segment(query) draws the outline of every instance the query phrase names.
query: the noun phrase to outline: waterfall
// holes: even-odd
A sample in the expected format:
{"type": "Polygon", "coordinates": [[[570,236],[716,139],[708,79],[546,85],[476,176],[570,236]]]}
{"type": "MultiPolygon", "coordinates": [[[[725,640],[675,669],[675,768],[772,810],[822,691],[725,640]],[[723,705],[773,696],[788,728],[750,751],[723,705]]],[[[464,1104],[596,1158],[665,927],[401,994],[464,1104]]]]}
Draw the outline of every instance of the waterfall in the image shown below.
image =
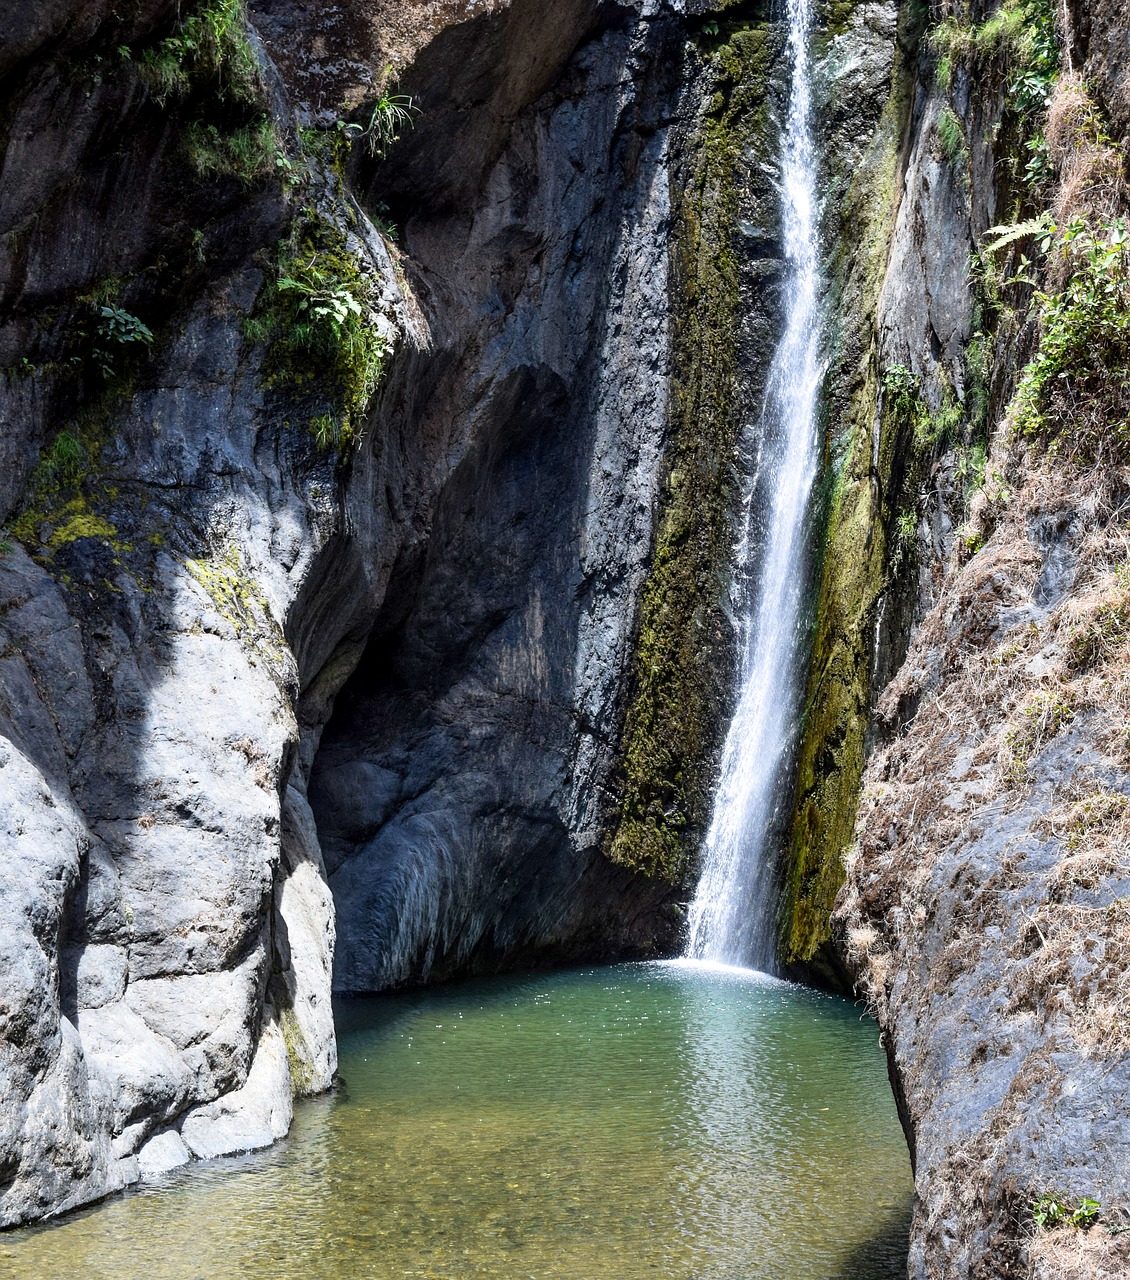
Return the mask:
{"type": "Polygon", "coordinates": [[[787,0],[791,88],[779,162],[784,256],[784,330],[770,368],[735,558],[743,598],[739,609],[741,649],[740,696],[724,745],[712,818],[703,849],[702,873],[690,911],[688,956],[769,970],[775,955],[777,883],[773,842],[774,820],[792,756],[799,710],[799,671],[805,585],[805,533],[818,457],[815,414],[821,370],[819,353],[817,211],[808,54],[810,0],[787,0]]]}

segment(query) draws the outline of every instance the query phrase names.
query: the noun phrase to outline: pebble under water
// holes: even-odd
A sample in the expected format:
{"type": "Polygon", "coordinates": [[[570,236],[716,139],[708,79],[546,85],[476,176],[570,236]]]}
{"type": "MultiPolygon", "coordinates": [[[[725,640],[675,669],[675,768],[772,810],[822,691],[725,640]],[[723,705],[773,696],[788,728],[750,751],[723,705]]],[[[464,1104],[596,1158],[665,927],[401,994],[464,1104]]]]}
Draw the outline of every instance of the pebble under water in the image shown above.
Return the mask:
{"type": "Polygon", "coordinates": [[[904,1275],[912,1187],[909,1164],[874,1026],[849,1002],[757,975],[681,962],[525,975],[343,1003],[338,1012],[341,1084],[333,1095],[298,1105],[290,1138],[265,1153],[192,1166],[59,1222],[0,1236],[0,1275],[92,1280],[351,1280],[355,1277],[489,1277],[590,1280],[672,1277],[701,1280],[893,1280],[904,1275]]]}

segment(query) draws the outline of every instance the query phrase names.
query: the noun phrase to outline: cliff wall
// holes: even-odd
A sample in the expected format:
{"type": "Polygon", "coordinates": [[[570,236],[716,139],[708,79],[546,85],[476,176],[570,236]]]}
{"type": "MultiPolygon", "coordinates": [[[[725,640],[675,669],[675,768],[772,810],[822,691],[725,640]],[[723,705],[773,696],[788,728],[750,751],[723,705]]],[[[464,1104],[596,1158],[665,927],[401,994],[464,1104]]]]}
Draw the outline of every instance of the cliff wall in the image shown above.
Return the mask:
{"type": "Polygon", "coordinates": [[[736,443],[772,333],[774,246],[767,206],[773,23],[753,4],[718,22],[675,5],[443,3],[385,6],[203,0],[191,7],[149,2],[125,19],[111,6],[9,7],[3,78],[0,603],[5,829],[2,1222],[59,1212],[185,1160],[265,1145],[287,1131],[293,1096],[327,1087],[336,1067],[330,994],[521,963],[674,950],[732,664],[726,608],[736,443]],[[745,284],[752,288],[746,331],[734,340],[745,284]]]}
{"type": "MultiPolygon", "coordinates": [[[[422,912],[416,935],[442,966],[514,963],[537,952],[649,951],[672,935],[671,881],[646,882],[600,858],[596,794],[609,754],[665,444],[667,119],[680,65],[672,16],[580,3],[558,7],[548,22],[537,5],[295,6],[212,0],[191,7],[146,3],[128,20],[109,6],[8,7],[3,75],[3,274],[0,594],[4,825],[2,1221],[55,1213],[183,1160],[264,1145],[287,1131],[292,1095],[327,1087],[336,1066],[330,998],[336,915],[307,788],[323,728],[345,681],[359,672],[338,718],[395,670],[397,698],[366,731],[415,741],[416,810],[394,806],[386,769],[355,752],[348,815],[323,805],[322,823],[367,823],[384,802],[452,874],[441,893],[476,891],[480,936],[422,912]],[[397,122],[411,146],[379,165],[395,131],[393,64],[418,103],[397,122]],[[396,248],[387,200],[403,220],[404,249],[396,248]],[[488,848],[493,868],[462,861],[488,848]]],[[[429,973],[429,964],[366,968],[376,887],[349,867],[338,884],[345,986],[370,988],[429,973]]],[[[333,791],[334,733],[313,796],[333,791]]]]}
{"type": "MultiPolygon", "coordinates": [[[[429,0],[409,4],[212,0],[111,5],[8,5],[0,67],[0,792],[4,796],[0,952],[0,1224],[54,1214],[184,1160],[265,1145],[287,1131],[293,1096],[327,1087],[336,1067],[330,991],[362,991],[516,964],[673,951],[705,823],[735,663],[729,573],[742,471],[755,455],[757,410],[780,317],[774,159],[784,96],[779,17],[767,5],[429,0]]],[[[829,328],[808,679],[782,872],[782,957],[795,973],[866,992],[881,1023],[917,1177],[912,1275],[1119,1274],[1123,1236],[1055,1225],[1040,1205],[1098,1199],[1100,1225],[1118,1227],[1125,1188],[1126,590],[1127,335],[1125,14],[1104,2],[1055,9],[1010,0],[990,13],[872,3],[825,5],[815,47],[829,328]]]]}
{"type": "MultiPolygon", "coordinates": [[[[831,807],[848,858],[832,929],[879,1018],[917,1174],[911,1276],[1118,1275],[1126,1273],[1127,1061],[1122,1007],[1127,931],[1125,698],[1122,593],[1126,553],[1125,266],[1121,244],[1126,206],[1124,25],[1112,5],[1062,11],[1005,4],[993,13],[933,12],[920,42],[888,260],[876,313],[874,410],[881,458],[884,432],[894,436],[906,479],[879,467],[871,482],[888,492],[888,569],[855,649],[863,688],[882,690],[863,753],[840,754],[823,787],[840,788],[862,766],[863,793],[853,831],[843,800],[831,807]],[[911,628],[910,653],[891,679],[897,634],[911,628]]],[[[824,584],[846,577],[831,561],[824,584]]]]}

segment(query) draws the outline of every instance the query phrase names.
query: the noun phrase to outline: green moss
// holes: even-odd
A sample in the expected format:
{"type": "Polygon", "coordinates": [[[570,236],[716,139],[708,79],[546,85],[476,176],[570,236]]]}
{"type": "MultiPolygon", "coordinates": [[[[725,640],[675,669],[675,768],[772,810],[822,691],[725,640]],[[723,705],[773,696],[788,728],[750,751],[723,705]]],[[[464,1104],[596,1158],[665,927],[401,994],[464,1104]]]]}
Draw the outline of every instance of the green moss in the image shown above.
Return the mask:
{"type": "Polygon", "coordinates": [[[914,518],[914,488],[894,470],[895,459],[915,453],[922,426],[930,416],[916,379],[905,369],[881,371],[877,368],[875,321],[899,195],[900,146],[911,103],[913,68],[900,62],[870,151],[852,173],[832,176],[846,188],[836,252],[831,265],[834,356],[826,384],[831,424],[823,497],[825,527],[815,592],[813,653],[797,759],[793,820],[783,867],[781,954],[786,963],[835,969],[825,956],[830,945],[830,913],[844,876],[843,855],[852,838],[865,755],[865,735],[870,716],[876,607],[888,580],[888,565],[898,554],[900,512],[905,537],[914,518]],[[876,405],[884,407],[876,424],[876,405]]]}
{"type": "Polygon", "coordinates": [[[339,181],[344,181],[352,136],[347,130],[346,121],[338,120],[333,128],[323,129],[304,127],[299,130],[298,136],[300,151],[307,160],[319,163],[335,175],[339,181]]]}
{"type": "Polygon", "coordinates": [[[109,543],[116,557],[133,549],[119,538],[116,526],[107,514],[118,492],[99,471],[98,460],[107,441],[111,416],[134,389],[129,378],[114,381],[46,446],[30,478],[21,508],[8,526],[11,534],[49,566],[58,550],[82,538],[97,538],[109,543]]]}
{"type": "Polygon", "coordinates": [[[621,742],[623,768],[620,816],[607,850],[612,861],[676,883],[685,878],[708,821],[714,756],[722,730],[731,661],[726,594],[737,493],[735,459],[739,426],[736,407],[737,335],[740,320],[739,267],[733,244],[740,205],[736,182],[745,155],[764,147],[768,119],[765,106],[769,57],[766,27],[739,25],[711,52],[706,71],[715,90],[696,148],[697,167],[676,198],[677,229],[672,264],[678,306],[675,337],[674,435],[666,460],[666,474],[651,573],[642,596],[630,702],[621,742]]]}
{"type": "Polygon", "coordinates": [[[121,551],[124,545],[117,540],[117,530],[114,525],[88,508],[82,498],[78,497],[63,506],[56,514],[56,523],[47,541],[47,546],[52,550],[83,538],[97,538],[107,541],[117,551],[121,551]]]}
{"type": "Polygon", "coordinates": [[[852,25],[852,20],[861,0],[825,0],[822,18],[819,23],[819,31],[822,36],[834,38],[847,32],[852,25]]]}

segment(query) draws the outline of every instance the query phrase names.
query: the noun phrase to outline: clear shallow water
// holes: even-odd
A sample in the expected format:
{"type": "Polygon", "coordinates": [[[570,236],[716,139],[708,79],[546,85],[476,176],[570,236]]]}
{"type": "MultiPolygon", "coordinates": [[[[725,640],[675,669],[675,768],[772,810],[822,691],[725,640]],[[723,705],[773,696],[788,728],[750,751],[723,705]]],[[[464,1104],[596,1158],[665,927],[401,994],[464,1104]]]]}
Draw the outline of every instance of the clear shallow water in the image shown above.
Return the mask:
{"type": "Polygon", "coordinates": [[[0,1236],[0,1275],[91,1280],[351,1280],[355,1277],[525,1277],[600,1280],[670,1277],[692,1280],[893,1280],[904,1275],[911,1188],[908,1158],[889,1091],[876,1029],[851,1004],[769,979],[686,964],[628,966],[510,978],[348,1003],[339,1010],[342,1085],[333,1096],[299,1106],[290,1139],[267,1153],[180,1170],[162,1184],[128,1193],[54,1225],[0,1236]]]}

